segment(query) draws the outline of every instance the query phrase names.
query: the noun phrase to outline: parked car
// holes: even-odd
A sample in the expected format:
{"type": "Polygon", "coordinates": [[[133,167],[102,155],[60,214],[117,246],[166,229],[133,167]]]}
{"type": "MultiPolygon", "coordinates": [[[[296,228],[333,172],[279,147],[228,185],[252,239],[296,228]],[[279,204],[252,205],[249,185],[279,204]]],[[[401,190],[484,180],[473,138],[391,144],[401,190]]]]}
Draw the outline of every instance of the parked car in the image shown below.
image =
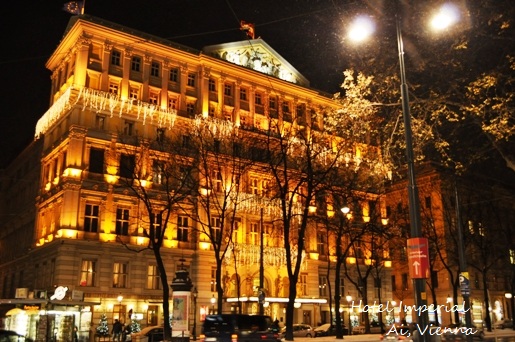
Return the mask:
{"type": "Polygon", "coordinates": [[[233,314],[221,314],[217,315],[207,315],[204,321],[200,337],[201,342],[209,341],[210,342],[235,342],[235,339],[247,342],[280,342],[280,337],[278,332],[274,332],[271,328],[272,324],[272,320],[269,316],[261,315],[233,314]]]}
{"type": "Polygon", "coordinates": [[[467,329],[465,325],[461,324],[451,324],[444,328],[443,327],[442,335],[447,341],[451,341],[456,339],[463,340],[469,335],[473,337],[474,339],[478,339],[483,340],[485,335],[483,330],[474,326],[469,329],[467,329]]]}
{"type": "Polygon", "coordinates": [[[161,326],[150,326],[144,328],[140,331],[136,333],[131,334],[131,341],[135,341],[139,340],[143,336],[148,338],[148,342],[156,342],[163,341],[164,339],[164,328],[161,326]]]}
{"type": "Polygon", "coordinates": [[[27,341],[30,339],[25,339],[25,337],[21,335],[14,331],[0,329],[0,342],[10,342],[27,341]]]}
{"type": "MultiPolygon", "coordinates": [[[[336,334],[336,326],[335,326],[328,323],[315,328],[314,329],[315,337],[324,336],[335,336],[336,334]]],[[[348,335],[348,328],[343,323],[342,325],[342,329],[343,335],[348,335]]]]}
{"type": "MultiPolygon", "coordinates": [[[[313,329],[310,325],[306,324],[293,324],[292,329],[293,327],[293,337],[315,337],[315,333],[313,329]]],[[[286,331],[286,327],[283,327],[281,331],[281,336],[284,337],[286,331]]]]}
{"type": "Polygon", "coordinates": [[[502,319],[504,320],[500,320],[494,323],[493,327],[496,329],[502,329],[509,328],[513,328],[513,320],[509,319],[502,319]]]}

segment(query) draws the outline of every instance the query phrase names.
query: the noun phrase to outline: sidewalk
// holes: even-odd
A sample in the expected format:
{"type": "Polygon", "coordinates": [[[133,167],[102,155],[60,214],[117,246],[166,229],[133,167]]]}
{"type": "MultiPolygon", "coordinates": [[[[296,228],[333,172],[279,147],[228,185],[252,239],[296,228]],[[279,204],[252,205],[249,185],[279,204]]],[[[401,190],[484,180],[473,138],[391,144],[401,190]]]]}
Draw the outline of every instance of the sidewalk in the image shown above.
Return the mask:
{"type": "MultiPolygon", "coordinates": [[[[345,335],[343,340],[336,339],[334,336],[328,336],[312,338],[300,338],[298,337],[293,340],[297,341],[311,340],[314,342],[337,342],[341,341],[352,342],[379,342],[381,335],[379,334],[360,334],[358,335],[345,335]]],[[[490,332],[485,331],[485,339],[493,339],[497,337],[511,337],[515,338],[515,330],[511,329],[497,329],[490,332]]],[[[478,342],[479,340],[474,339],[478,342]]]]}

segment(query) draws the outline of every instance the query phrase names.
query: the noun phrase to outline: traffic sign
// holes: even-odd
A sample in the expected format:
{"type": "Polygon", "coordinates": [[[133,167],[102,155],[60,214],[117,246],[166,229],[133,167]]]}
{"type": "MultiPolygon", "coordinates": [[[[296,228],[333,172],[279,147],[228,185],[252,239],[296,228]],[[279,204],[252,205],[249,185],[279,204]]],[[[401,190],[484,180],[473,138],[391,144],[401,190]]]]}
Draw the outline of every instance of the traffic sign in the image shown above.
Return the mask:
{"type": "Polygon", "coordinates": [[[416,278],[429,278],[429,263],[428,240],[425,238],[411,238],[407,240],[407,246],[408,258],[410,277],[415,279],[416,278]]]}
{"type": "Polygon", "coordinates": [[[459,276],[459,280],[461,293],[463,296],[469,296],[470,294],[470,285],[469,276],[468,272],[461,272],[459,276]]]}

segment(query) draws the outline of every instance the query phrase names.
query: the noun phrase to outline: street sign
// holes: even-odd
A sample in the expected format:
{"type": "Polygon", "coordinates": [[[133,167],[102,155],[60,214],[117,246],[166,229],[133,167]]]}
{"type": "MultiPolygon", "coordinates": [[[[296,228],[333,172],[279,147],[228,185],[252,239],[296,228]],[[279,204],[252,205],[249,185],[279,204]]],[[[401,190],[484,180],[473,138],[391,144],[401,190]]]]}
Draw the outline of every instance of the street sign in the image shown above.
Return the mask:
{"type": "Polygon", "coordinates": [[[414,279],[417,278],[429,278],[429,263],[428,240],[425,238],[411,238],[407,240],[407,246],[409,269],[410,277],[414,279]]]}
{"type": "Polygon", "coordinates": [[[469,296],[470,294],[470,287],[469,276],[468,272],[461,272],[459,276],[459,280],[461,293],[463,296],[469,296]]]}

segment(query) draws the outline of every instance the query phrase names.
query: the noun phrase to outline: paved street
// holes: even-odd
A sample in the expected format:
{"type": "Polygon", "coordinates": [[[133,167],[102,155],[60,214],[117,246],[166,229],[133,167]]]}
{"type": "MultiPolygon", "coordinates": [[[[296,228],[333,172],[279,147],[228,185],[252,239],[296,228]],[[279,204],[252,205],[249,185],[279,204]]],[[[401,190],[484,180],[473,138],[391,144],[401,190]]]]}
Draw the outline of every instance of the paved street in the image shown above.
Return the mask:
{"type": "MultiPolygon", "coordinates": [[[[509,329],[504,329],[500,330],[495,330],[491,332],[485,332],[485,339],[482,341],[508,342],[515,342],[515,330],[509,329]]],[[[357,335],[344,336],[344,340],[348,342],[376,342],[380,341],[380,334],[361,334],[357,335]]],[[[311,342],[335,342],[342,341],[337,339],[333,336],[326,337],[319,337],[315,338],[316,341],[311,342]]],[[[299,341],[308,342],[305,340],[314,340],[311,338],[305,338],[297,337],[294,341],[299,341]]],[[[479,341],[478,339],[474,339],[475,342],[479,341]]]]}

